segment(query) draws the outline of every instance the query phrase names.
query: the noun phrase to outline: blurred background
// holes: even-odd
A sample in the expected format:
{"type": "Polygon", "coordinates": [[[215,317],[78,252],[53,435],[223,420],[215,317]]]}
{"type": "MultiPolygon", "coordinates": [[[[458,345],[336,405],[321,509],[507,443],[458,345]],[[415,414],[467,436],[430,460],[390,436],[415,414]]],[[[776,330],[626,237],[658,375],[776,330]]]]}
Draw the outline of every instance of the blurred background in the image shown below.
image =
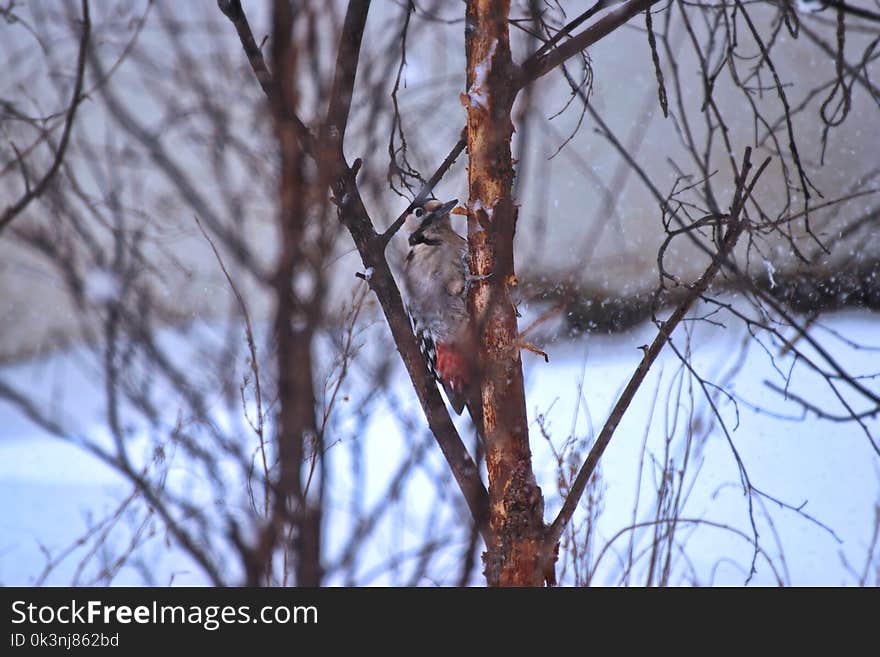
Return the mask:
{"type": "MultiPolygon", "coordinates": [[[[672,304],[709,264],[714,227],[731,206],[744,149],[754,148],[753,163],[771,157],[748,206],[751,227],[735,255],[743,277],[723,274],[678,332],[635,399],[563,542],[558,571],[562,584],[879,584],[880,580],[880,387],[878,196],[880,172],[880,93],[875,82],[880,6],[865,0],[858,7],[810,2],[657,3],[649,29],[643,14],[522,91],[514,111],[520,324],[551,361],[524,352],[532,447],[550,521],[606,416],[672,304]]],[[[268,518],[270,483],[278,466],[272,431],[278,406],[271,277],[278,255],[278,147],[271,114],[233,23],[214,2],[112,1],[88,4],[69,0],[35,1],[0,8],[0,44],[6,64],[0,86],[0,210],[38,193],[0,223],[0,534],[0,584],[240,584],[268,518]]],[[[360,273],[363,264],[323,190],[310,211],[304,256],[310,268],[293,287],[318,296],[310,353],[318,431],[301,471],[320,514],[322,584],[480,585],[482,544],[421,412],[380,311],[360,273]]],[[[360,190],[377,230],[390,226],[455,144],[465,121],[464,3],[459,0],[373,0],[365,32],[345,149],[349,162],[361,157],[360,190]]],[[[323,120],[346,2],[302,2],[296,20],[299,116],[311,127],[323,120]]],[[[515,1],[510,11],[514,60],[521,61],[594,2],[515,1]]],[[[439,198],[467,200],[466,152],[433,190],[439,198]]],[[[272,33],[270,2],[242,2],[258,46],[272,33]]],[[[294,584],[293,551],[278,547],[272,584],[294,584]]],[[[406,246],[399,235],[388,249],[393,266],[402,263],[406,246]]],[[[465,419],[459,427],[473,454],[480,451],[465,419]]]]}

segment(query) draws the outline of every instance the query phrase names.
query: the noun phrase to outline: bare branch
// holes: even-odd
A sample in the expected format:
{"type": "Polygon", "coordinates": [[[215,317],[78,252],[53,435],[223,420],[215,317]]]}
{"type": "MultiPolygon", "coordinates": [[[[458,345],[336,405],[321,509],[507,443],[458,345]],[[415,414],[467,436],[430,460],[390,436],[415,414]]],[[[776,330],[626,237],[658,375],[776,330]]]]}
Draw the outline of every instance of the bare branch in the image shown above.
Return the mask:
{"type": "Polygon", "coordinates": [[[7,207],[0,219],[0,234],[10,224],[17,215],[21,212],[35,199],[42,195],[60,168],[66,153],[75,117],[79,106],[84,98],[83,89],[87,52],[89,47],[91,31],[91,23],[88,0],[82,0],[82,30],[77,61],[77,68],[71,101],[67,111],[62,135],[51,166],[35,186],[29,188],[18,201],[7,207]]]}
{"type": "Polygon", "coordinates": [[[580,33],[559,45],[545,54],[540,50],[522,64],[522,76],[519,84],[523,86],[541,77],[560,65],[586,48],[594,44],[658,2],[660,0],[631,0],[627,3],[610,11],[580,33]]]}
{"type": "Polygon", "coordinates": [[[335,73],[325,127],[331,139],[338,144],[341,149],[347,127],[359,59],[361,44],[371,0],[350,0],[346,14],[337,54],[335,73]]]}
{"type": "Polygon", "coordinates": [[[751,148],[747,148],[739,174],[726,234],[713,261],[699,279],[691,286],[689,294],[678,306],[669,318],[663,322],[651,346],[643,348],[644,354],[640,363],[615,405],[578,474],[559,513],[547,531],[546,538],[548,545],[555,545],[573,514],[592,473],[610,441],[619,423],[656,359],[666,345],[675,329],[693,305],[707,289],[730,256],[747,223],[746,218],[740,215],[758,179],[770,162],[768,157],[759,167],[750,183],[745,182],[751,167],[751,148]]]}
{"type": "MultiPolygon", "coordinates": [[[[485,532],[488,504],[488,493],[480,478],[479,471],[454,426],[434,380],[427,370],[415,339],[397,286],[385,256],[385,249],[390,238],[377,234],[356,184],[356,172],[361,167],[358,159],[350,168],[345,159],[340,143],[329,156],[333,161],[323,164],[335,173],[330,187],[338,208],[340,220],[348,229],[361,256],[364,266],[372,271],[368,283],[379,301],[397,347],[406,367],[430,427],[449,465],[475,520],[486,538],[485,532]]],[[[343,134],[346,128],[333,122],[342,119],[347,120],[357,68],[361,40],[369,3],[364,0],[354,0],[349,6],[350,17],[346,18],[342,44],[348,44],[345,57],[338,53],[333,96],[338,100],[331,102],[327,122],[343,134]]],[[[313,157],[320,158],[313,144],[305,143],[304,150],[313,157]]],[[[456,158],[452,156],[447,167],[434,175],[438,181],[456,158]]]]}

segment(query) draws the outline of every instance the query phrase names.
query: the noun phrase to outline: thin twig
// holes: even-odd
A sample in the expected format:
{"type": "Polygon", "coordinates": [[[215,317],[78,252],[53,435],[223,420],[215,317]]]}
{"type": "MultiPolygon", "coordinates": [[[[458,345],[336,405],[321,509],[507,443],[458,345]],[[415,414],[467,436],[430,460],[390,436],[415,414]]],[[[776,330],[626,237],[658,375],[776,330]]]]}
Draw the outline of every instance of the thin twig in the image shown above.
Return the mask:
{"type": "Polygon", "coordinates": [[[200,231],[211,247],[220,267],[236,298],[244,318],[246,338],[250,355],[251,370],[254,376],[256,411],[256,426],[251,425],[259,439],[261,456],[264,475],[264,513],[268,517],[269,509],[269,470],[264,437],[264,418],[262,406],[262,397],[259,368],[259,364],[253,331],[246,302],[232,279],[214,242],[201,223],[197,215],[193,216],[200,231]]]}
{"type": "Polygon", "coordinates": [[[77,70],[73,90],[72,98],[68,108],[61,138],[52,164],[40,181],[26,192],[18,201],[7,207],[0,219],[0,233],[21,212],[35,199],[43,194],[61,166],[68,146],[77,110],[85,96],[82,92],[86,65],[86,57],[89,45],[91,33],[91,24],[88,0],[82,0],[82,30],[77,61],[77,70]]]}
{"type": "Polygon", "coordinates": [[[740,215],[758,179],[769,164],[770,158],[766,159],[757,170],[750,184],[746,187],[746,177],[751,167],[751,148],[747,148],[744,156],[729,220],[730,225],[716,256],[701,277],[691,287],[689,293],[666,321],[662,323],[656,337],[650,346],[643,348],[643,358],[617,402],[586,459],[557,517],[547,530],[546,537],[547,545],[555,545],[574,512],[592,473],[610,441],[619,423],[656,359],[670,339],[673,332],[693,305],[707,289],[729,257],[746,225],[746,219],[740,215]]]}

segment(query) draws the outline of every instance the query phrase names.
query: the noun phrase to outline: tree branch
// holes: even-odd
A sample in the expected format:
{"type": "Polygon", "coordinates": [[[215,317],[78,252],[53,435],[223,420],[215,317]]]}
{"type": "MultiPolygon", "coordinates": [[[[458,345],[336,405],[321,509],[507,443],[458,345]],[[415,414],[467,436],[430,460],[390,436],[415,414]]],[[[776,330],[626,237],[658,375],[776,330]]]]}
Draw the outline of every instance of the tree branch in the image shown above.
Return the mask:
{"type": "MultiPolygon", "coordinates": [[[[479,471],[454,426],[433,377],[429,373],[416,343],[400,293],[385,256],[385,249],[391,236],[378,234],[360,195],[356,180],[361,161],[356,161],[353,167],[346,163],[340,139],[339,147],[331,150],[332,163],[329,167],[334,173],[330,186],[342,222],[349,231],[366,268],[372,272],[368,281],[379,302],[388,323],[392,336],[413,384],[429,426],[443,453],[469,508],[487,543],[488,492],[482,482],[479,471]]],[[[345,20],[341,42],[350,45],[340,48],[334,80],[334,90],[325,125],[333,125],[344,135],[344,128],[332,122],[344,117],[347,124],[352,92],[356,76],[360,47],[369,5],[367,0],[351,0],[345,20]]],[[[304,151],[317,160],[325,153],[317,153],[315,141],[309,140],[304,145],[304,151]]],[[[451,164],[453,159],[433,177],[436,184],[451,164]]],[[[247,21],[242,9],[240,21],[247,21]]]]}
{"type": "MultiPolygon", "coordinates": [[[[514,71],[518,71],[512,92],[515,97],[521,89],[549,72],[584,49],[591,46],[620,27],[641,12],[656,4],[660,0],[633,0],[607,14],[578,34],[558,47],[546,52],[548,45],[544,45],[527,58],[520,66],[513,65],[514,71]]],[[[383,238],[387,244],[404,223],[406,215],[416,206],[428,199],[436,185],[466,146],[466,139],[462,136],[451,150],[435,173],[422,187],[416,196],[394,223],[383,233],[383,238]]],[[[601,0],[589,10],[569,23],[560,32],[563,36],[575,27],[601,9],[613,3],[613,0],[601,0]]],[[[559,38],[558,34],[550,43],[559,38]]]]}
{"type": "MultiPolygon", "coordinates": [[[[342,148],[342,139],[348,119],[362,36],[369,7],[369,0],[351,0],[348,7],[338,54],[333,90],[325,126],[339,131],[339,148],[333,148],[336,159],[331,189],[338,207],[340,219],[350,232],[366,268],[372,271],[369,283],[379,301],[431,429],[449,465],[487,544],[488,494],[477,469],[452,422],[435,383],[425,367],[410,326],[398,288],[384,254],[386,246],[403,224],[406,215],[417,203],[424,202],[467,145],[463,135],[403,213],[383,234],[377,233],[360,196],[356,181],[357,161],[354,169],[347,164],[342,148]]],[[[513,66],[513,73],[519,73],[512,93],[514,97],[522,87],[542,76],[581,50],[595,43],[659,0],[634,0],[608,14],[579,34],[545,54],[541,48],[520,67],[513,66]]],[[[239,0],[217,0],[221,10],[234,23],[259,82],[266,89],[261,79],[268,71],[249,45],[247,20],[239,0]]],[[[305,152],[317,159],[316,144],[307,129],[303,144],[305,152]]]]}
{"type": "Polygon", "coordinates": [[[402,226],[407,216],[415,207],[423,204],[431,194],[433,190],[465,148],[467,144],[466,138],[464,132],[457,143],[446,157],[443,162],[425,184],[416,196],[395,221],[382,235],[382,240],[386,246],[402,226]]]}
{"type": "Polygon", "coordinates": [[[337,54],[334,80],[324,129],[329,132],[332,140],[337,143],[341,149],[347,127],[359,59],[361,44],[371,0],[350,0],[346,14],[337,54]]]}
{"type": "Polygon", "coordinates": [[[860,7],[851,5],[841,0],[822,0],[823,8],[827,7],[831,7],[852,15],[871,21],[880,22],[880,13],[876,12],[860,7]]]}
{"type": "Polygon", "coordinates": [[[65,155],[77,110],[84,97],[82,93],[86,63],[86,59],[91,33],[91,24],[88,0],[82,0],[82,29],[77,60],[77,69],[72,98],[67,111],[61,139],[52,164],[41,180],[24,194],[17,202],[7,207],[0,219],[0,233],[21,212],[36,198],[42,195],[60,168],[65,155]]]}
{"type": "Polygon", "coordinates": [[[272,76],[268,69],[261,51],[255,40],[248,21],[239,0],[217,0],[217,4],[222,13],[231,21],[236,29],[246,56],[259,83],[265,94],[269,95],[272,85],[272,76]]]}
{"type": "MultiPolygon", "coordinates": [[[[232,23],[236,30],[249,63],[266,97],[270,96],[273,83],[273,77],[267,66],[262,53],[254,38],[249,22],[242,6],[240,0],[217,0],[218,8],[232,23]]],[[[295,113],[291,119],[295,124],[300,138],[303,144],[311,147],[314,141],[314,137],[309,129],[295,113]]]]}
{"type": "Polygon", "coordinates": [[[659,0],[631,0],[625,4],[610,11],[581,32],[545,54],[541,54],[544,48],[540,49],[523,63],[520,84],[523,86],[541,77],[580,52],[603,38],[620,27],[634,17],[656,4],[659,0]]]}
{"type": "Polygon", "coordinates": [[[413,334],[399,290],[385,256],[385,243],[381,235],[376,232],[360,196],[355,179],[355,170],[346,166],[346,172],[333,183],[333,194],[339,206],[339,218],[349,231],[361,256],[364,265],[371,273],[367,281],[379,301],[397,347],[411,380],[431,430],[441,449],[487,545],[488,492],[482,482],[479,471],[456,430],[433,377],[428,371],[413,334]]]}
{"type": "Polygon", "coordinates": [[[675,330],[698,298],[705,292],[729,257],[747,224],[743,209],[757,181],[771,161],[769,157],[762,163],[748,185],[746,179],[751,167],[751,148],[747,147],[745,152],[741,169],[738,178],[727,231],[712,262],[703,274],[691,287],[689,292],[672,314],[660,327],[657,335],[651,345],[645,349],[642,360],[619,398],[582,466],[558,515],[546,532],[546,545],[551,546],[557,543],[574,512],[590,478],[621,420],[650,369],[675,330]]]}

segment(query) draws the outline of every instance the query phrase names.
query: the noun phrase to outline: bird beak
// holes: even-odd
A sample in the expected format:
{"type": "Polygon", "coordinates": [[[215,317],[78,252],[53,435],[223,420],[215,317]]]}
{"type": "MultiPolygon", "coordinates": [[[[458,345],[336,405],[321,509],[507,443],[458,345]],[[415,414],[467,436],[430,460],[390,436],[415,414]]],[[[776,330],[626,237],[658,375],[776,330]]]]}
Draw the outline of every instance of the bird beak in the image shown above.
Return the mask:
{"type": "Polygon", "coordinates": [[[458,199],[453,199],[435,210],[433,214],[440,216],[447,214],[458,204],[458,199]]]}

